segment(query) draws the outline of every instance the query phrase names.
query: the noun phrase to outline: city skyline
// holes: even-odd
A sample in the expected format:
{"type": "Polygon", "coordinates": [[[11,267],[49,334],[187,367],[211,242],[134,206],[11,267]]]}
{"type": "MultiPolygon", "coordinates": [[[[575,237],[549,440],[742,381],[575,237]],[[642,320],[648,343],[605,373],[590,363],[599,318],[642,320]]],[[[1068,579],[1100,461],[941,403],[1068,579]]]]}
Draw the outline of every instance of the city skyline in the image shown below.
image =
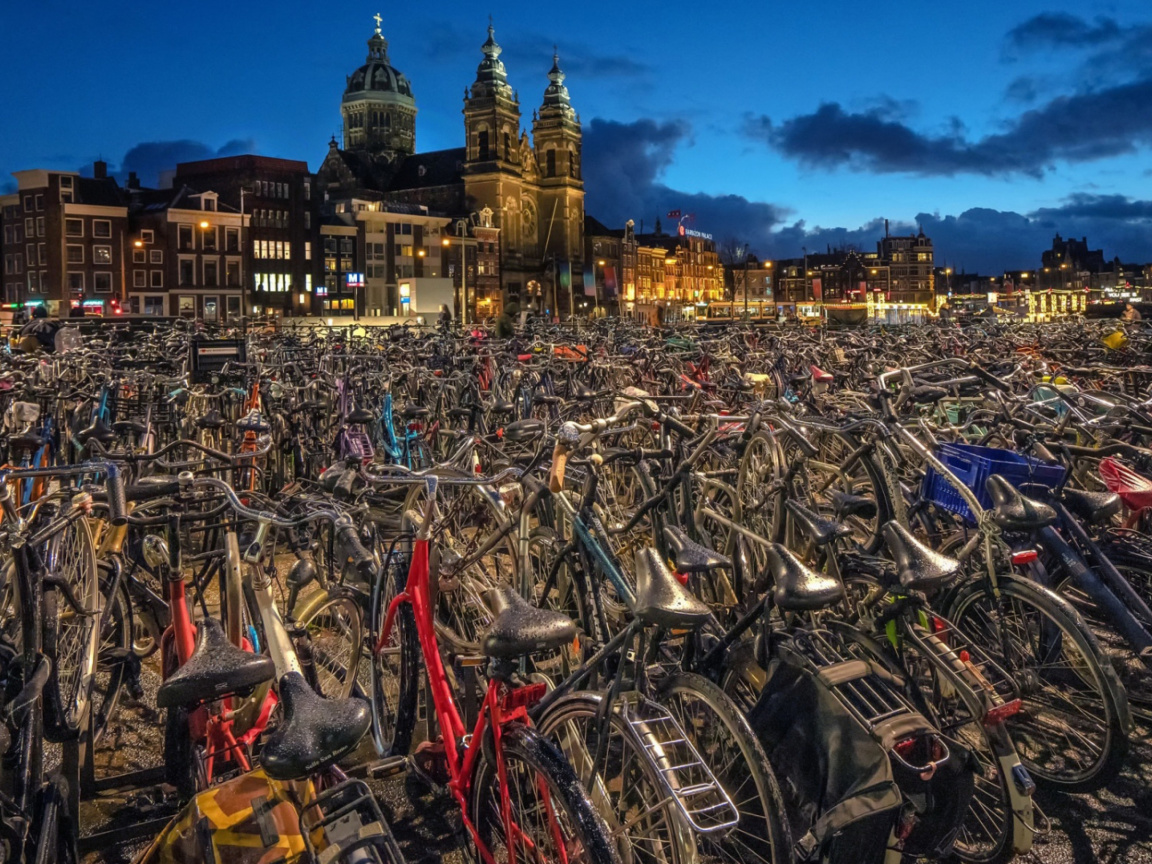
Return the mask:
{"type": "MultiPolygon", "coordinates": [[[[651,222],[673,208],[697,214],[697,227],[720,238],[737,235],[763,256],[785,257],[845,244],[872,249],[888,217],[894,232],[923,229],[935,241],[941,265],[984,272],[1031,266],[1055,233],[1087,238],[1110,258],[1152,261],[1152,175],[1147,157],[1152,127],[1152,26],[1137,4],[970,4],[962,10],[884,7],[865,14],[847,3],[813,4],[782,17],[752,4],[731,4],[719,15],[689,22],[649,3],[618,10],[596,3],[557,8],[545,23],[520,3],[492,8],[511,82],[527,105],[538,101],[556,42],[584,131],[587,213],[609,224],[651,222]],[[820,31],[831,15],[840,25],[820,31]]],[[[115,2],[99,10],[22,8],[6,14],[40,48],[33,58],[5,55],[2,72],[10,82],[28,81],[34,63],[37,87],[6,87],[0,103],[23,131],[0,142],[0,185],[10,189],[10,172],[28,168],[85,169],[102,156],[118,171],[136,170],[147,184],[179,161],[245,152],[304,160],[316,171],[330,135],[339,133],[338,89],[363,48],[377,7],[358,3],[328,11],[320,23],[289,1],[261,11],[207,7],[191,19],[163,6],[141,17],[138,4],[115,2]]],[[[419,111],[417,146],[421,152],[460,145],[459,94],[474,75],[487,21],[484,12],[452,3],[432,9],[380,10],[393,61],[411,80],[419,111]]]]}

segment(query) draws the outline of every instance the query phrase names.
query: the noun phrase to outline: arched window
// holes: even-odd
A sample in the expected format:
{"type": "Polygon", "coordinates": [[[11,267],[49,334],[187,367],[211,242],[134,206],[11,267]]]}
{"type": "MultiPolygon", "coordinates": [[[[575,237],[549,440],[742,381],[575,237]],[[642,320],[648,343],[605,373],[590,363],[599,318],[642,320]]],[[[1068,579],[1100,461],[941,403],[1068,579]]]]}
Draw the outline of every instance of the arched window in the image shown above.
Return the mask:
{"type": "Polygon", "coordinates": [[[511,162],[511,139],[508,131],[504,131],[503,136],[504,159],[511,162]]]}
{"type": "Polygon", "coordinates": [[[391,129],[391,120],[390,113],[385,112],[384,116],[383,125],[385,129],[391,129]]]}
{"type": "Polygon", "coordinates": [[[487,129],[481,129],[478,134],[478,159],[481,161],[487,161],[490,157],[489,133],[487,129]]]}
{"type": "Polygon", "coordinates": [[[556,152],[554,148],[549,148],[546,153],[546,177],[556,177],[556,152]]]}

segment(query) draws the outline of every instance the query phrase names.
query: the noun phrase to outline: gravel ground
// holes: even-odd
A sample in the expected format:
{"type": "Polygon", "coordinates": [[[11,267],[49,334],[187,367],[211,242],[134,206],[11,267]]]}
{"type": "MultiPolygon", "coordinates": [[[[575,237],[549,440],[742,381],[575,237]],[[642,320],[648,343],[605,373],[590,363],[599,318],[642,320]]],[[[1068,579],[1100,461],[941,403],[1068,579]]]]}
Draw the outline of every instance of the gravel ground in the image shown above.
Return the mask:
{"type": "MultiPolygon", "coordinates": [[[[1051,831],[1037,838],[1034,850],[1020,861],[1029,864],[1152,864],[1152,743],[1147,726],[1137,727],[1127,769],[1109,788],[1090,795],[1064,795],[1038,791],[1037,802],[1052,821],[1051,831]]],[[[455,806],[445,794],[432,792],[417,777],[401,775],[373,784],[384,813],[402,847],[409,864],[465,864],[455,806]]],[[[115,722],[96,750],[97,777],[161,764],[162,717],[150,706],[159,680],[154,670],[146,666],[144,680],[146,694],[144,703],[123,702],[115,722]]],[[[155,796],[129,792],[82,805],[82,833],[90,834],[112,827],[136,824],[149,816],[163,815],[163,808],[155,806],[155,796]]],[[[145,841],[116,844],[100,842],[100,848],[85,855],[85,864],[128,864],[146,845],[145,841]]],[[[372,758],[371,746],[366,743],[357,756],[365,761],[372,758]]]]}

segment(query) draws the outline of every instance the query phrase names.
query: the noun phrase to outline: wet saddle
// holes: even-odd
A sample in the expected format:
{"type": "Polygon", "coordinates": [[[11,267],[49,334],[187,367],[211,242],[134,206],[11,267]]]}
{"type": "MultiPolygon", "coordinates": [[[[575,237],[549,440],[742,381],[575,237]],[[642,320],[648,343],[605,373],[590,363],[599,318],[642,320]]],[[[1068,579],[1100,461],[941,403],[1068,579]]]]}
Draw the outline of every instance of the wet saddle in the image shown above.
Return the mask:
{"type": "Polygon", "coordinates": [[[801,562],[783,544],[773,543],[767,549],[768,568],[774,583],[773,600],[777,607],[786,611],[806,611],[826,608],[839,602],[845,595],[843,584],[837,578],[813,571],[801,562]]]}
{"type": "Polygon", "coordinates": [[[361,698],[326,699],[315,692],[298,672],[289,672],[280,679],[278,691],[282,713],[281,722],[267,740],[260,755],[261,764],[267,776],[279,780],[294,780],[303,779],[333,764],[356,748],[372,722],[369,704],[361,698]]]}
{"type": "Polygon", "coordinates": [[[1062,495],[1063,502],[1069,511],[1085,522],[1095,525],[1108,522],[1122,510],[1122,503],[1120,495],[1112,492],[1094,492],[1075,489],[1065,488],[1062,495]]]}
{"type": "Polygon", "coordinates": [[[1054,509],[1048,505],[1026,497],[1001,475],[994,474],[987,479],[985,488],[992,501],[992,520],[1001,528],[1008,531],[1025,531],[1039,529],[1052,524],[1058,519],[1054,509]]]}
{"type": "Polygon", "coordinates": [[[944,587],[954,581],[961,571],[961,564],[954,559],[933,550],[914,537],[906,528],[894,520],[883,525],[882,534],[896,564],[897,574],[901,586],[906,590],[928,592],[944,587]]]}
{"type": "Polygon", "coordinates": [[[656,550],[652,548],[638,549],[635,556],[636,574],[636,591],[632,609],[637,618],[645,624],[672,629],[695,629],[703,625],[710,616],[710,609],[689,592],[668,568],[656,550]]]}
{"type": "Polygon", "coordinates": [[[211,409],[195,421],[197,427],[204,429],[220,429],[225,425],[225,421],[221,413],[218,409],[211,409]]]}
{"type": "Polygon", "coordinates": [[[194,651],[190,659],[162,683],[157,693],[157,705],[161,708],[187,706],[216,700],[228,695],[248,692],[260,684],[275,678],[275,667],[271,658],[243,650],[229,642],[219,622],[207,617],[200,622],[194,651]]]}
{"type": "Polygon", "coordinates": [[[489,658],[512,659],[560,647],[573,641],[577,633],[576,624],[564,614],[531,606],[510,586],[499,586],[486,593],[485,598],[496,617],[481,642],[481,651],[489,658]]]}
{"type": "Polygon", "coordinates": [[[265,434],[270,431],[271,426],[262,414],[254,409],[237,421],[235,425],[237,429],[243,432],[252,432],[258,434],[265,434]]]}
{"type": "Polygon", "coordinates": [[[116,439],[117,435],[111,426],[101,417],[97,417],[91,425],[77,433],[76,438],[80,445],[82,446],[92,440],[94,440],[101,444],[108,444],[112,442],[116,439]]]}
{"type": "Polygon", "coordinates": [[[676,526],[669,525],[664,528],[663,535],[673,559],[676,571],[680,573],[701,573],[722,568],[729,568],[733,565],[730,559],[691,540],[683,530],[676,526]]]}
{"type": "Polygon", "coordinates": [[[526,443],[536,440],[543,434],[545,426],[543,421],[534,419],[525,419],[516,421],[504,427],[504,439],[512,443],[526,443]]]}
{"type": "Polygon", "coordinates": [[[349,413],[346,419],[348,423],[355,424],[366,424],[371,422],[375,419],[370,411],[361,407],[357,407],[349,413]]]}
{"type": "Polygon", "coordinates": [[[793,516],[799,529],[810,538],[817,547],[824,546],[835,540],[852,536],[851,528],[841,523],[824,518],[790,498],[786,503],[787,508],[793,516]]]}

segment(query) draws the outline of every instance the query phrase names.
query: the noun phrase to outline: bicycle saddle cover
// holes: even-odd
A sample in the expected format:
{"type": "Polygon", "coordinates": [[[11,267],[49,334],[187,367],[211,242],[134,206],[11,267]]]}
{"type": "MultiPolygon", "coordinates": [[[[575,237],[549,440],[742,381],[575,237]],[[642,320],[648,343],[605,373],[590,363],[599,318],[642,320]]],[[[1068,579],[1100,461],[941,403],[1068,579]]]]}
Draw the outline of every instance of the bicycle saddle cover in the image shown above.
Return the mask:
{"type": "Polygon", "coordinates": [[[676,570],[680,573],[701,573],[721,568],[729,568],[733,565],[730,559],[691,540],[685,532],[677,526],[667,525],[664,529],[664,538],[672,555],[676,570]]]}
{"type": "Polygon", "coordinates": [[[366,701],[358,698],[326,699],[315,692],[298,672],[289,672],[280,679],[278,690],[282,712],[281,723],[268,738],[260,756],[261,765],[268,776],[278,780],[302,779],[336,762],[356,747],[371,723],[371,711],[366,701]]]}
{"type": "Polygon", "coordinates": [[[480,644],[484,655],[491,658],[512,659],[555,648],[572,642],[578,633],[575,623],[564,614],[531,606],[510,586],[502,585],[485,592],[485,600],[496,616],[480,644]]]}
{"type": "Polygon", "coordinates": [[[161,708],[184,706],[217,700],[227,695],[249,691],[258,685],[275,678],[275,667],[271,658],[243,650],[229,642],[219,622],[210,617],[200,621],[194,651],[190,659],[162,683],[157,693],[157,705],[161,708]]]}
{"type": "Polygon", "coordinates": [[[962,570],[959,562],[928,547],[915,538],[905,527],[894,520],[885,524],[882,529],[883,536],[896,564],[899,583],[907,590],[929,592],[950,584],[962,570]]]}
{"type": "Polygon", "coordinates": [[[704,624],[710,615],[709,608],[688,591],[671,572],[654,548],[641,548],[635,553],[636,592],[633,604],[633,611],[637,618],[646,624],[673,629],[694,629],[704,624]]]}
{"type": "Polygon", "coordinates": [[[994,474],[987,479],[985,488],[992,502],[992,519],[1002,529],[1012,531],[1034,530],[1053,524],[1057,518],[1055,510],[1046,504],[1025,497],[1002,475],[994,474]]]}
{"type": "Polygon", "coordinates": [[[1072,513],[1090,524],[1099,524],[1108,522],[1121,511],[1121,496],[1112,492],[1094,492],[1076,489],[1064,488],[1062,498],[1063,502],[1072,513]]]}
{"type": "Polygon", "coordinates": [[[846,525],[831,520],[825,519],[792,499],[788,499],[785,506],[792,514],[799,528],[813,541],[816,546],[824,546],[836,539],[850,537],[853,531],[846,525]]]}
{"type": "Polygon", "coordinates": [[[786,611],[805,611],[825,608],[838,602],[846,595],[843,585],[838,578],[813,571],[802,563],[783,544],[773,543],[767,549],[768,568],[774,582],[773,599],[777,607],[786,611]]]}

